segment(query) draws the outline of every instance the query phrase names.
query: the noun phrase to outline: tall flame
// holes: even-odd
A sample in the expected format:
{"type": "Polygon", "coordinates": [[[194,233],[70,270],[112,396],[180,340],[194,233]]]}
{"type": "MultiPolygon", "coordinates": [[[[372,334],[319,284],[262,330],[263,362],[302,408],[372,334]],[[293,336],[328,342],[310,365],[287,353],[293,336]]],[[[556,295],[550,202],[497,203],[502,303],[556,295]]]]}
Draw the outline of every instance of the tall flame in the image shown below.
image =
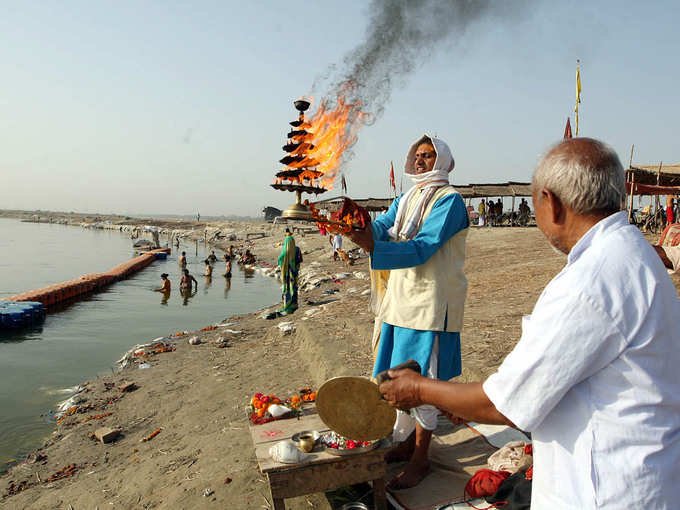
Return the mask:
{"type": "Polygon", "coordinates": [[[335,101],[334,107],[330,98],[324,98],[309,122],[310,126],[309,131],[314,134],[312,140],[313,148],[308,152],[308,157],[317,161],[319,165],[314,169],[324,173],[320,178],[322,186],[328,189],[332,189],[335,178],[339,172],[343,159],[343,154],[356,142],[359,129],[364,125],[368,114],[361,110],[361,101],[351,103],[347,102],[344,95],[339,95],[335,101]]]}

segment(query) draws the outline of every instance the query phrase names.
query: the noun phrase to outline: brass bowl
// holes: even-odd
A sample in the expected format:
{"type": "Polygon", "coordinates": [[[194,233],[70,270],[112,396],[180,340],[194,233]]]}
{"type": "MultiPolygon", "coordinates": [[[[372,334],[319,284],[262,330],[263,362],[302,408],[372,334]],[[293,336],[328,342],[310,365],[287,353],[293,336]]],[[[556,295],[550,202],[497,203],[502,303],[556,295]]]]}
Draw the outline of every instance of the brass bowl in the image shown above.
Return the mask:
{"type": "Polygon", "coordinates": [[[306,430],[294,434],[291,439],[295,442],[300,450],[306,453],[311,452],[315,447],[320,437],[320,433],[315,430],[306,430]]]}
{"type": "Polygon", "coordinates": [[[298,442],[298,446],[300,450],[306,453],[310,453],[314,448],[316,442],[313,434],[309,433],[305,434],[300,434],[298,442]]]}

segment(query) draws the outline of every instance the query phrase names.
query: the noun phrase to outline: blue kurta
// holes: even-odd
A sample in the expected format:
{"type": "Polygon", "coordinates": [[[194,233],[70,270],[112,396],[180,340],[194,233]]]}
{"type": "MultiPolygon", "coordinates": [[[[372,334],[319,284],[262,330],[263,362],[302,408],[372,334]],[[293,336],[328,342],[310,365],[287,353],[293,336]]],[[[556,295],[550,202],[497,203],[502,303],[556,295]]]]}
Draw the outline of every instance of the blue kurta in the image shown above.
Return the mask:
{"type": "MultiPolygon", "coordinates": [[[[458,194],[450,194],[438,199],[413,240],[399,242],[392,241],[387,231],[394,223],[400,197],[394,200],[389,210],[372,222],[374,249],[371,255],[371,267],[375,270],[387,270],[407,268],[424,264],[435,252],[455,234],[468,227],[468,217],[463,198],[458,194]]],[[[422,369],[422,375],[426,375],[436,335],[439,335],[438,379],[448,380],[461,374],[460,333],[456,332],[415,330],[383,323],[373,375],[411,359],[418,361],[422,369]]]]}

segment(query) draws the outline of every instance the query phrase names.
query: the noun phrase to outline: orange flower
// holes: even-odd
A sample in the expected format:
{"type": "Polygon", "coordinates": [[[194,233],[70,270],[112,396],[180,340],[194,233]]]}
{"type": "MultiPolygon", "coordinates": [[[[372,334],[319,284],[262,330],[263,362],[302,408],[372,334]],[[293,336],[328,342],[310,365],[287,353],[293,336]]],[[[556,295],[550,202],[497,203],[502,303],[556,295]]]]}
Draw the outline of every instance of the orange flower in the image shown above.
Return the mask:
{"type": "Polygon", "coordinates": [[[263,417],[265,412],[265,409],[261,408],[257,410],[257,417],[263,417]]]}

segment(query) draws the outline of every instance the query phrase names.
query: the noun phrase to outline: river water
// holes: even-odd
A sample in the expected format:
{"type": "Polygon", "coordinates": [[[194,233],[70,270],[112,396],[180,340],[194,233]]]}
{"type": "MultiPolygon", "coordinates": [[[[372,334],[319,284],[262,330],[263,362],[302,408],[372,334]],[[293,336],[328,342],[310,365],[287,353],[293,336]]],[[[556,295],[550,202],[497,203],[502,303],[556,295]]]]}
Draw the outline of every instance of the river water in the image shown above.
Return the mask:
{"type": "MultiPolygon", "coordinates": [[[[175,249],[166,261],[158,260],[129,278],[47,316],[42,326],[16,332],[0,331],[0,473],[15,459],[20,460],[25,454],[38,447],[55,428],[50,413],[57,403],[69,397],[80,382],[110,372],[117,359],[132,346],[181,330],[193,330],[221,321],[229,316],[254,311],[280,300],[280,289],[275,279],[245,272],[235,263],[230,284],[220,275],[224,270],[224,264],[218,261],[211,282],[202,276],[207,250],[200,244],[197,251],[193,242],[179,247],[187,253],[188,268],[198,281],[198,292],[186,301],[179,293],[179,269],[175,249]],[[160,275],[167,272],[172,283],[172,294],[165,304],[162,295],[151,290],[160,286],[160,275]]],[[[88,230],[66,225],[23,223],[17,220],[0,218],[0,298],[78,277],[88,273],[104,272],[133,256],[132,243],[128,235],[116,231],[88,230]]],[[[221,261],[222,253],[215,252],[221,261]]]]}

